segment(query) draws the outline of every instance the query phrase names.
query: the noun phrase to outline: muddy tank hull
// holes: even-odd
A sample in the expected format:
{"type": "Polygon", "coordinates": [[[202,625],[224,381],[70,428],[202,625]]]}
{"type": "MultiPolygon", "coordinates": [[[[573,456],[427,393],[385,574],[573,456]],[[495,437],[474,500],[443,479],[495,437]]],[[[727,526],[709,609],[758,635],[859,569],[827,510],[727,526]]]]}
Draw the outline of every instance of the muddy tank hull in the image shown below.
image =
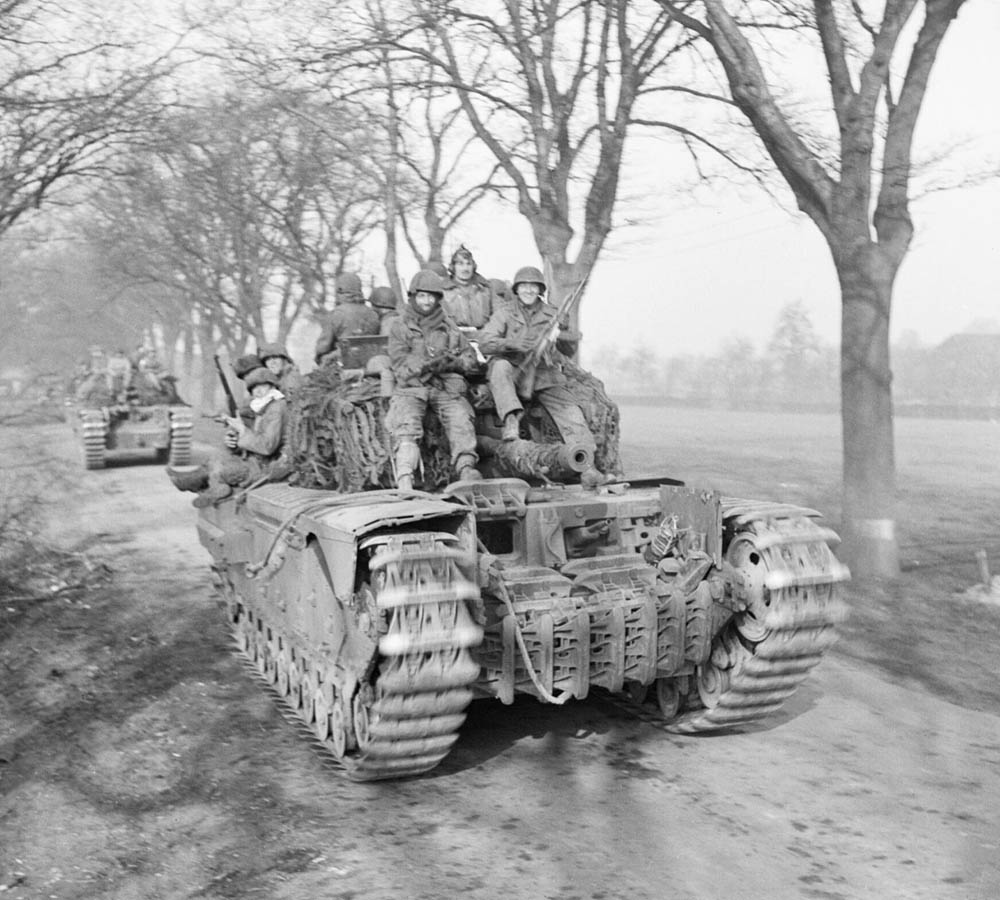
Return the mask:
{"type": "Polygon", "coordinates": [[[420,774],[439,764],[457,739],[479,670],[468,650],[482,641],[475,577],[474,517],[462,504],[429,496],[388,491],[352,496],[269,484],[201,511],[198,528],[201,541],[212,556],[236,645],[297,718],[332,755],[351,779],[364,781],[420,774]]]}
{"type": "Polygon", "coordinates": [[[818,524],[816,512],[783,504],[741,501],[672,484],[611,485],[596,491],[569,485],[532,486],[516,477],[454,484],[441,495],[392,491],[346,494],[269,484],[200,511],[199,533],[214,562],[238,649],[355,780],[390,778],[427,772],[447,754],[474,695],[510,703],[521,693],[553,704],[586,697],[596,689],[654,703],[669,729],[690,734],[752,723],[770,717],[791,696],[834,640],[844,609],[836,591],[848,574],[829,549],[837,536],[818,524]]]}

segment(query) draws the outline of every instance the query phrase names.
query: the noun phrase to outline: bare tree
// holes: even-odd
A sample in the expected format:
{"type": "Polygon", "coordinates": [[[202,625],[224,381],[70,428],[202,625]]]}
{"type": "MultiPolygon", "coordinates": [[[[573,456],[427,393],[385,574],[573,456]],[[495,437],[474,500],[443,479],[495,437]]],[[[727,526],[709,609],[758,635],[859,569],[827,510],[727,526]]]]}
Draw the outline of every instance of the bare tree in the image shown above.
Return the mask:
{"type": "Polygon", "coordinates": [[[739,5],[734,13],[723,0],[702,0],[698,3],[658,0],[661,8],[708,43],[720,61],[734,101],[748,119],[802,209],[812,219],[828,243],[840,282],[842,303],[841,385],[844,468],[843,515],[847,554],[856,573],[891,576],[898,572],[898,548],[895,532],[895,478],[889,328],[894,281],[910,245],[914,230],[909,208],[915,127],[941,42],[965,0],[883,0],[869,3],[822,0],[793,4],[772,0],[739,5]],[[813,139],[818,120],[805,125],[780,101],[779,90],[787,87],[787,72],[776,67],[768,73],[767,39],[785,33],[814,35],[821,47],[822,66],[816,74],[830,85],[826,115],[835,125],[837,139],[831,149],[813,139]],[[907,26],[918,9],[923,13],[906,55],[907,26]]]}
{"type": "Polygon", "coordinates": [[[471,128],[499,165],[520,212],[529,221],[537,248],[549,272],[556,301],[588,278],[613,227],[627,137],[639,125],[653,125],[690,136],[689,131],[662,118],[649,119],[639,106],[654,94],[663,97],[663,85],[653,86],[654,75],[662,78],[673,58],[687,47],[690,37],[659,7],[616,0],[601,3],[584,0],[548,0],[529,4],[516,0],[499,0],[487,4],[446,0],[412,0],[398,23],[393,47],[431,65],[436,83],[457,94],[471,128]]]}
{"type": "MultiPolygon", "coordinates": [[[[356,0],[334,6],[317,0],[292,0],[281,5],[280,15],[288,27],[263,42],[252,16],[235,23],[226,37],[233,63],[230,71],[254,82],[263,93],[294,92],[312,97],[311,111],[324,108],[351,109],[351,119],[364,130],[369,142],[357,160],[371,181],[380,184],[382,194],[385,271],[391,284],[402,289],[399,258],[404,242],[419,264],[442,259],[447,238],[485,195],[496,190],[497,166],[481,147],[467,123],[452,89],[433,77],[427,62],[394,45],[398,25],[393,17],[399,5],[376,0],[356,0]]],[[[327,128],[333,140],[339,135],[339,126],[316,115],[312,125],[327,128]]],[[[288,110],[301,115],[301,105],[288,110]]]]}
{"type": "Polygon", "coordinates": [[[139,51],[136,43],[116,38],[96,4],[67,5],[49,0],[0,0],[0,235],[73,176],[105,174],[109,156],[122,144],[147,131],[161,106],[151,91],[168,70],[172,47],[157,55],[139,51]]]}
{"type": "MultiPolygon", "coordinates": [[[[309,117],[288,116],[276,100],[248,102],[233,94],[203,110],[176,115],[166,122],[159,140],[134,155],[129,166],[95,198],[101,221],[93,236],[105,246],[108,260],[138,287],[156,287],[149,300],[157,305],[160,322],[176,314],[175,297],[187,312],[186,317],[205,358],[219,342],[233,353],[242,353],[249,339],[265,340],[267,332],[283,341],[302,314],[323,308],[326,282],[333,280],[347,258],[380,222],[380,194],[360,176],[355,160],[331,146],[324,133],[309,127],[309,117]]],[[[214,376],[204,372],[202,396],[207,403],[215,392],[214,376]]]]}

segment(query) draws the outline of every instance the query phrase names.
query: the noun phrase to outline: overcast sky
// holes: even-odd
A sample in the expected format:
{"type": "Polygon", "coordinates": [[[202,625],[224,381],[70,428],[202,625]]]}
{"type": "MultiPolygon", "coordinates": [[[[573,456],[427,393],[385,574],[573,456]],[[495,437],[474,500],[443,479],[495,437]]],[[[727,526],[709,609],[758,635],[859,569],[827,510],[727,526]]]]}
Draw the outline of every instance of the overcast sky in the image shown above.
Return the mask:
{"type": "MultiPolygon", "coordinates": [[[[802,299],[821,337],[832,344],[839,341],[840,299],[829,251],[815,226],[788,201],[784,210],[762,193],[745,189],[727,194],[703,191],[696,202],[665,199],[654,225],[618,232],[594,273],[581,314],[587,349],[613,344],[625,348],[643,341],[662,355],[713,352],[726,337],[744,335],[761,347],[772,332],[781,306],[802,299]]],[[[913,204],[917,233],[895,288],[892,335],[913,330],[924,342],[934,344],[978,319],[1000,319],[1000,180],[980,187],[931,194],[913,204]]],[[[918,126],[918,152],[968,138],[967,157],[1000,164],[1000,104],[995,93],[1000,82],[1000,1],[970,0],[944,41],[918,126]]],[[[484,275],[510,278],[518,266],[539,262],[526,226],[515,221],[498,230],[481,218],[461,236],[474,245],[484,275]]],[[[618,220],[629,213],[620,206],[618,220]]],[[[958,158],[948,166],[962,168],[958,158]]]]}

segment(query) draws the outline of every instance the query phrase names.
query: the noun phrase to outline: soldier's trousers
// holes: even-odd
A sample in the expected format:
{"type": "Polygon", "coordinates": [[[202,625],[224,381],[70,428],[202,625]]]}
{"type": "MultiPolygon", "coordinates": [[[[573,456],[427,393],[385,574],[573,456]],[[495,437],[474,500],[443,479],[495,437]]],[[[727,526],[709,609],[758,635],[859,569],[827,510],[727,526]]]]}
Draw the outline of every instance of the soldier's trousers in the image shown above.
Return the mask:
{"type": "Polygon", "coordinates": [[[390,400],[388,415],[390,432],[395,448],[401,440],[410,440],[419,445],[423,436],[423,416],[429,404],[440,420],[449,442],[450,458],[453,465],[460,456],[472,456],[474,465],[477,458],[473,408],[464,397],[439,388],[429,387],[422,389],[403,388],[397,390],[390,400]]]}
{"type": "Polygon", "coordinates": [[[506,359],[495,358],[489,363],[488,380],[498,415],[502,423],[508,413],[523,411],[522,397],[544,407],[567,445],[581,445],[592,452],[596,452],[596,442],[587,424],[581,409],[565,385],[554,385],[535,389],[528,398],[523,395],[526,385],[516,382],[516,367],[506,359]]]}

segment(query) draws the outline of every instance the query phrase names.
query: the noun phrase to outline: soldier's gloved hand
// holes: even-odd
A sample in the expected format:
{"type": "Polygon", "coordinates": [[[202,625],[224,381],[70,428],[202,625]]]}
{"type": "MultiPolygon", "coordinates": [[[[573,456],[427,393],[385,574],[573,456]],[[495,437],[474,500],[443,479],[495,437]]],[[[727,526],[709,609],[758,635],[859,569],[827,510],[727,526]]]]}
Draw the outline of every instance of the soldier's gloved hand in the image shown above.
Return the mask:
{"type": "Polygon", "coordinates": [[[436,374],[445,371],[445,367],[447,364],[447,358],[442,356],[440,357],[433,357],[422,365],[422,372],[428,374],[436,374]]]}
{"type": "Polygon", "coordinates": [[[505,343],[505,348],[507,352],[520,353],[524,354],[530,352],[532,348],[532,342],[525,338],[508,338],[505,343]]]}
{"type": "Polygon", "coordinates": [[[231,450],[237,449],[238,443],[238,435],[235,430],[227,430],[224,437],[224,442],[226,447],[231,450]]]}

